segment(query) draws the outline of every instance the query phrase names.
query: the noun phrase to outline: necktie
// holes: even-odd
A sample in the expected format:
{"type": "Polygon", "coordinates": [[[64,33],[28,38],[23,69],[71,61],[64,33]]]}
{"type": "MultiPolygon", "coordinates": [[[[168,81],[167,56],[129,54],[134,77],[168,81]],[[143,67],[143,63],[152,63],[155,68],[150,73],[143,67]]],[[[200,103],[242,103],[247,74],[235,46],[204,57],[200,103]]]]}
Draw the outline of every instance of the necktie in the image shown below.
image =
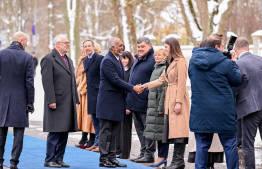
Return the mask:
{"type": "Polygon", "coordinates": [[[118,59],[119,64],[121,65],[120,59],[118,59]]]}
{"type": "Polygon", "coordinates": [[[67,60],[64,56],[63,54],[62,57],[68,68],[69,68],[69,66],[67,60]]]}

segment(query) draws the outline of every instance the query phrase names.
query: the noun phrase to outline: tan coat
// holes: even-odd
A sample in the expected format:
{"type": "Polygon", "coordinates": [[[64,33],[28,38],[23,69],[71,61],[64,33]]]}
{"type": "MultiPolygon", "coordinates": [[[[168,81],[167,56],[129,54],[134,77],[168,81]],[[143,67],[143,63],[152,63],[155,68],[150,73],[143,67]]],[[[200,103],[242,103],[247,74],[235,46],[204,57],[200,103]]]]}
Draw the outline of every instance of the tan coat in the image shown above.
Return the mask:
{"type": "Polygon", "coordinates": [[[78,89],[77,87],[79,93],[80,93],[79,97],[80,103],[79,107],[77,111],[78,129],[84,131],[82,132],[95,133],[94,127],[92,121],[91,115],[87,113],[87,90],[86,75],[83,67],[78,89]]]}
{"type": "Polygon", "coordinates": [[[169,139],[176,138],[190,137],[189,136],[189,124],[190,106],[189,95],[186,87],[187,73],[188,66],[187,65],[187,61],[183,58],[176,58],[170,65],[167,70],[167,72],[165,72],[156,80],[146,84],[148,85],[148,89],[154,88],[161,85],[166,81],[167,81],[166,89],[165,104],[165,113],[167,116],[169,111],[169,139]],[[181,112],[178,116],[174,111],[176,103],[177,102],[182,103],[181,112]]]}
{"type": "Polygon", "coordinates": [[[80,82],[82,71],[84,68],[83,64],[83,60],[84,60],[86,56],[82,55],[81,55],[78,60],[78,63],[76,67],[75,74],[76,82],[76,84],[78,87],[80,82]]]}

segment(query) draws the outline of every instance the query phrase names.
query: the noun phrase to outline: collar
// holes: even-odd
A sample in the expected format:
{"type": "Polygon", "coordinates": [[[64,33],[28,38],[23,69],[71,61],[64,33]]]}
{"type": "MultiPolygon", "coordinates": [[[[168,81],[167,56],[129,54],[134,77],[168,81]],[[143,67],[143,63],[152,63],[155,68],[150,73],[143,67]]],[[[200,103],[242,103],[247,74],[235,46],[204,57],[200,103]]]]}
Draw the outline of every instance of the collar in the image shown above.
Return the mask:
{"type": "Polygon", "coordinates": [[[17,41],[13,41],[10,45],[11,46],[12,45],[20,47],[22,50],[25,50],[21,43],[17,41]]]}
{"type": "Polygon", "coordinates": [[[249,51],[244,51],[246,52],[242,52],[239,56],[238,58],[240,58],[242,56],[244,56],[242,55],[248,52],[249,51]]]}
{"type": "Polygon", "coordinates": [[[90,60],[93,56],[95,52],[93,52],[91,56],[87,56],[90,60]]]}

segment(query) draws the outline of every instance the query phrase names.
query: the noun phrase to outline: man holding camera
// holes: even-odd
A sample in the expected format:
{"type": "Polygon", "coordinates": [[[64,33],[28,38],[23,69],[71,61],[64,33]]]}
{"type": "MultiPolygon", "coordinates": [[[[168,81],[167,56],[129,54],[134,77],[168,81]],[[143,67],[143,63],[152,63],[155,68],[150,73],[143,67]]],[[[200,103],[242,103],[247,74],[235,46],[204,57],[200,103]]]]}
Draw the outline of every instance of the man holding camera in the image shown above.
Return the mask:
{"type": "Polygon", "coordinates": [[[189,66],[189,76],[191,81],[192,99],[190,118],[190,131],[195,132],[196,144],[197,146],[195,162],[195,168],[198,169],[207,168],[208,151],[212,142],[213,134],[218,133],[221,142],[224,148],[227,164],[227,168],[232,169],[238,169],[239,164],[238,159],[238,154],[236,138],[237,124],[236,111],[233,94],[231,86],[239,86],[241,83],[241,74],[235,62],[236,58],[235,53],[232,53],[231,60],[222,54],[223,48],[224,50],[223,36],[218,34],[212,34],[207,40],[207,47],[201,48],[194,48],[192,57],[189,66]]]}
{"type": "Polygon", "coordinates": [[[238,88],[234,88],[234,92],[236,100],[236,108],[238,115],[238,119],[242,119],[242,147],[244,155],[245,165],[246,169],[255,169],[255,160],[254,145],[257,129],[259,127],[261,139],[262,137],[262,85],[262,81],[260,77],[262,76],[262,59],[260,56],[254,55],[249,52],[249,43],[247,39],[243,37],[237,39],[235,46],[235,51],[239,59],[236,62],[239,67],[242,76],[243,82],[238,88]]]}

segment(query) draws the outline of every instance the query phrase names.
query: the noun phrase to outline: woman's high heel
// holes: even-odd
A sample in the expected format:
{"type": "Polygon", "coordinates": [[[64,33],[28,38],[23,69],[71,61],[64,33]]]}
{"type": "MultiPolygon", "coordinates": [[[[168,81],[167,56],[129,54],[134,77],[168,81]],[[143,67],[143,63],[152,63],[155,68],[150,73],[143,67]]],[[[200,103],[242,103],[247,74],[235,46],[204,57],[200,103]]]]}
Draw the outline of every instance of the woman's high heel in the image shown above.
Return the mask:
{"type": "Polygon", "coordinates": [[[152,163],[148,166],[153,167],[158,167],[163,164],[164,164],[165,168],[167,164],[167,160],[165,158],[164,160],[156,164],[154,163],[152,163]]]}

